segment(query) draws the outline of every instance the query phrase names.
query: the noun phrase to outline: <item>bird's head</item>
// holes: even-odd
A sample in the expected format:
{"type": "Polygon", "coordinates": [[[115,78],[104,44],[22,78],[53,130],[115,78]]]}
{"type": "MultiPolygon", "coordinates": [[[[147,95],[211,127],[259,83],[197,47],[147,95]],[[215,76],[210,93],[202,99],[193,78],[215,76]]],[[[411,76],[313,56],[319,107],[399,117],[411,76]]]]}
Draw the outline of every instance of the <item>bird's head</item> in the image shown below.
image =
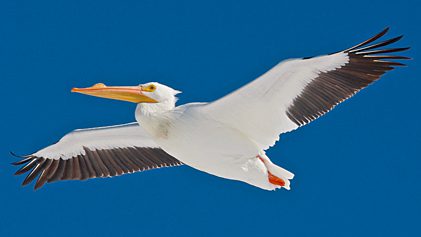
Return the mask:
{"type": "Polygon", "coordinates": [[[156,82],[148,82],[150,83],[141,84],[137,86],[107,86],[102,83],[98,83],[91,87],[83,88],[74,88],[70,91],[88,95],[105,98],[126,101],[136,103],[175,103],[176,99],[175,95],[181,92],[164,85],[156,82]]]}

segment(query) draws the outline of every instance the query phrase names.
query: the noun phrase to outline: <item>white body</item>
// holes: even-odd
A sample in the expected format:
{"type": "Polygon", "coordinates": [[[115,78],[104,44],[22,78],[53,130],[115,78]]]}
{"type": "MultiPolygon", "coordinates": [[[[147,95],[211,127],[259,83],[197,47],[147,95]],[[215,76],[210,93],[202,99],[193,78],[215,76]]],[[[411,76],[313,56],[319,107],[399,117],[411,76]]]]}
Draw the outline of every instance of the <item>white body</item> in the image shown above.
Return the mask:
{"type": "Polygon", "coordinates": [[[293,178],[292,174],[272,164],[265,155],[263,151],[259,149],[258,145],[246,136],[240,131],[210,117],[204,112],[205,103],[193,103],[184,105],[162,113],[148,113],[149,108],[156,105],[143,104],[139,104],[136,114],[136,119],[158,145],[168,153],[184,163],[198,170],[220,177],[229,179],[242,181],[266,190],[272,190],[278,187],[269,182],[267,165],[271,167],[271,172],[285,178],[286,183],[285,187],[289,189],[289,184],[288,179],[293,178]],[[257,156],[267,159],[267,164],[266,166],[257,156]]]}

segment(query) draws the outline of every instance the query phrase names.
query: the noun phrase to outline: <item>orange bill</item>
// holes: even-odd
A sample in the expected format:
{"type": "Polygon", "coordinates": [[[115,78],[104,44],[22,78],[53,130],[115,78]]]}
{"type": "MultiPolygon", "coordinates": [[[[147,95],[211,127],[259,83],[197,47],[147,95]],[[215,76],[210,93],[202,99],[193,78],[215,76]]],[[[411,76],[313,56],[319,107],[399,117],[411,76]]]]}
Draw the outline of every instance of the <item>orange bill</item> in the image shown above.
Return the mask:
{"type": "Polygon", "coordinates": [[[158,101],[149,97],[144,94],[141,86],[107,86],[102,83],[98,83],[91,87],[85,88],[74,88],[70,91],[74,92],[93,96],[110,99],[126,101],[136,103],[157,103],[158,101]]]}

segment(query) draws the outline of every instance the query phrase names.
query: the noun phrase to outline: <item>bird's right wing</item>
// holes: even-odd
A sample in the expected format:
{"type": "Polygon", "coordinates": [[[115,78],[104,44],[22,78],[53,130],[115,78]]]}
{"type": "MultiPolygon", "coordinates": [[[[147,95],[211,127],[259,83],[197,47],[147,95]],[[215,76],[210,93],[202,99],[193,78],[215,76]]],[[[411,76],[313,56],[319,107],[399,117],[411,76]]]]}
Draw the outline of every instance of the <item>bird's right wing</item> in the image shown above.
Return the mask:
{"type": "Polygon", "coordinates": [[[30,155],[24,156],[22,160],[12,163],[15,165],[23,165],[16,173],[18,175],[29,172],[22,184],[26,185],[39,176],[35,185],[35,189],[39,188],[47,182],[63,180],[81,180],[98,177],[108,177],[163,167],[182,165],[182,163],[161,149],[137,123],[131,123],[120,125],[87,129],[79,129],[67,134],[58,142],[34,153],[30,155]]]}
{"type": "Polygon", "coordinates": [[[385,30],[373,37],[351,48],[332,54],[310,58],[294,59],[283,61],[255,80],[226,96],[204,106],[204,112],[212,118],[239,130],[257,143],[261,149],[266,149],[271,146],[279,139],[279,135],[309,123],[328,112],[338,104],[349,98],[359,91],[378,79],[387,71],[391,70],[396,66],[403,66],[401,63],[389,61],[395,59],[409,59],[405,57],[392,55],[388,53],[403,51],[409,48],[382,48],[399,40],[402,36],[372,44],[371,43],[385,35],[388,29],[385,30]]]}

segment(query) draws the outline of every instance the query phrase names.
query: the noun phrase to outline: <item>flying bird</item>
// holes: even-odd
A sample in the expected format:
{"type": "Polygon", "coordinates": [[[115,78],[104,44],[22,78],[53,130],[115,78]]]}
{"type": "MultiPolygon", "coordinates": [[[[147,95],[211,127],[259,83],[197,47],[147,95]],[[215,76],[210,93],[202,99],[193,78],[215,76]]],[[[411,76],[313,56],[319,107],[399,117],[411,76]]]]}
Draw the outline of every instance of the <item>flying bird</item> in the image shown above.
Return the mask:
{"type": "Polygon", "coordinates": [[[82,180],[99,177],[109,177],[164,167],[187,165],[201,171],[223,178],[241,181],[265,190],[274,190],[278,188],[290,189],[290,181],[295,174],[273,163],[265,152],[279,140],[280,134],[292,131],[307,124],[325,114],[339,104],[378,79],[386,72],[404,64],[395,61],[410,59],[407,57],[394,55],[389,53],[405,51],[410,48],[383,48],[401,40],[401,36],[378,42],[387,32],[388,28],[363,42],[345,50],[323,56],[284,60],[253,81],[231,93],[211,103],[190,103],[176,107],[176,95],[181,92],[156,82],[151,82],[134,86],[107,86],[101,83],[87,88],[73,88],[72,92],[105,98],[137,103],[135,114],[136,122],[113,126],[73,130],[56,143],[29,155],[23,156],[14,165],[21,166],[16,175],[27,173],[22,185],[26,185],[36,179],[35,190],[47,183],[63,180],[82,180]]]}

